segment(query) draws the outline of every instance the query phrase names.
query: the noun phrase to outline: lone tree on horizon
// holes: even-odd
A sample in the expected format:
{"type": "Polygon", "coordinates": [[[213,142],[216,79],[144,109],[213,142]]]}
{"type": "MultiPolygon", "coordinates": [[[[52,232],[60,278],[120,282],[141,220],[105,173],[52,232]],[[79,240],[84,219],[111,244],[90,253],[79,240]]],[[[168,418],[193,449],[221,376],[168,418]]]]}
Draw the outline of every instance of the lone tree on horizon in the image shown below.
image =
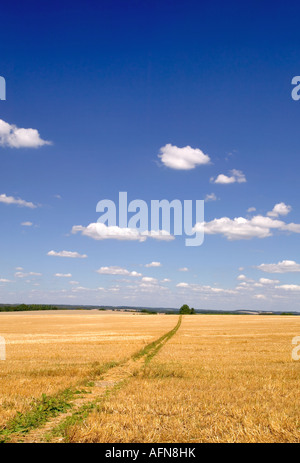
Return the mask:
{"type": "Polygon", "coordinates": [[[191,308],[186,304],[182,305],[182,306],[179,311],[180,314],[195,314],[195,309],[193,308],[189,309],[191,308]]]}

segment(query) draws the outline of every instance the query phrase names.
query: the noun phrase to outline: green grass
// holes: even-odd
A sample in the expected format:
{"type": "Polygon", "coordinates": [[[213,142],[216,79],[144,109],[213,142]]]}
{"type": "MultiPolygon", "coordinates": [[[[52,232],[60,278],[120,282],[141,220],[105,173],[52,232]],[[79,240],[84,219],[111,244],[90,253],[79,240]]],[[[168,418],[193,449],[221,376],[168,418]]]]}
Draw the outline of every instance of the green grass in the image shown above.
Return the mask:
{"type": "MultiPolygon", "coordinates": [[[[69,388],[53,396],[42,395],[41,399],[35,400],[32,404],[32,408],[27,412],[22,414],[19,411],[16,416],[6,424],[5,428],[0,431],[0,443],[10,442],[10,436],[14,434],[25,434],[32,430],[40,427],[46,423],[49,419],[67,411],[72,408],[72,402],[77,394],[86,394],[90,391],[82,390],[73,390],[69,388]]],[[[95,401],[85,405],[78,410],[55,430],[61,433],[69,426],[83,419],[96,407],[100,400],[103,401],[112,393],[117,391],[125,382],[121,381],[109,389],[105,390],[105,395],[95,401]]],[[[155,341],[149,344],[132,356],[132,360],[136,360],[145,357],[145,364],[147,364],[158,352],[163,346],[177,331],[181,324],[182,317],[180,316],[178,321],[175,327],[155,341]]],[[[120,362],[109,362],[103,365],[97,363],[93,364],[89,376],[80,384],[86,387],[93,387],[94,384],[93,379],[100,377],[109,370],[119,365],[125,364],[128,359],[125,359],[120,362]]]]}
{"type": "Polygon", "coordinates": [[[131,357],[135,360],[142,358],[144,356],[146,356],[146,361],[150,361],[153,356],[157,354],[157,353],[168,340],[176,333],[179,328],[181,324],[182,317],[180,316],[178,321],[175,327],[170,331],[165,334],[155,341],[154,341],[143,348],[131,357]]]}
{"type": "Polygon", "coordinates": [[[49,418],[53,417],[68,410],[72,407],[71,401],[76,393],[80,393],[83,391],[73,391],[68,389],[55,396],[48,396],[43,394],[41,398],[35,401],[32,405],[32,409],[28,412],[23,414],[18,412],[16,416],[10,421],[8,423],[5,428],[0,431],[0,443],[9,442],[11,434],[26,434],[32,429],[38,428],[49,420],[49,418]]]}
{"type": "Polygon", "coordinates": [[[110,389],[106,389],[103,395],[87,404],[85,404],[73,413],[49,433],[45,437],[46,442],[50,440],[56,436],[64,436],[66,439],[67,430],[72,426],[76,424],[81,423],[85,420],[92,411],[97,410],[100,414],[103,410],[104,402],[109,398],[129,381],[125,379],[116,384],[112,387],[110,389]]]}

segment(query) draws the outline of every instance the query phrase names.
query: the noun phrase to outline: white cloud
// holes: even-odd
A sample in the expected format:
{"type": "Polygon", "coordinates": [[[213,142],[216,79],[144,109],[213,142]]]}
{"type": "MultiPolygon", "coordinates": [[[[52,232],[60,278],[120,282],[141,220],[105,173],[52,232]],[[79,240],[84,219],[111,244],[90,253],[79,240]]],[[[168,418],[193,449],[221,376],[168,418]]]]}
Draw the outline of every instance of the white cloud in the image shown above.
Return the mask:
{"type": "Polygon", "coordinates": [[[28,221],[26,222],[22,222],[21,225],[23,226],[30,227],[34,224],[32,222],[28,221]]]}
{"type": "Polygon", "coordinates": [[[77,281],[72,281],[74,280],[67,282],[72,285],[77,285],[80,283],[77,281]]]}
{"type": "Polygon", "coordinates": [[[212,194],[207,194],[205,197],[204,201],[206,202],[215,201],[218,199],[215,194],[216,193],[210,193],[212,194]]]}
{"type": "Polygon", "coordinates": [[[72,288],[72,292],[90,291],[98,291],[98,287],[97,289],[89,288],[81,286],[77,286],[74,288],[72,288]]]}
{"type": "Polygon", "coordinates": [[[241,274],[236,278],[241,281],[248,279],[247,278],[244,274],[241,274]]]}
{"type": "Polygon", "coordinates": [[[262,294],[257,294],[252,297],[256,299],[265,300],[266,298],[266,296],[262,294]]]}
{"type": "Polygon", "coordinates": [[[212,183],[219,184],[225,184],[240,183],[244,183],[247,181],[245,176],[242,171],[234,169],[230,171],[230,174],[232,175],[228,176],[223,174],[219,174],[214,180],[213,176],[210,180],[212,183]]]}
{"type": "Polygon", "coordinates": [[[4,278],[0,278],[0,282],[3,283],[8,283],[12,281],[4,278]]]}
{"type": "Polygon", "coordinates": [[[30,276],[42,276],[42,274],[41,273],[33,272],[27,272],[27,273],[20,271],[19,271],[15,273],[15,276],[19,278],[22,278],[30,276]]]}
{"type": "Polygon", "coordinates": [[[72,277],[72,274],[70,273],[65,274],[59,273],[57,273],[53,276],[57,277],[68,278],[72,277]]]}
{"type": "Polygon", "coordinates": [[[157,281],[157,279],[156,278],[148,277],[143,277],[142,280],[142,282],[151,283],[156,283],[157,281]]]}
{"type": "Polygon", "coordinates": [[[291,206],[287,205],[283,202],[282,202],[275,205],[272,211],[267,212],[267,216],[271,217],[275,217],[275,218],[281,215],[284,216],[288,215],[291,212],[292,208],[291,206]]]}
{"type": "Polygon", "coordinates": [[[257,211],[256,210],[256,208],[254,207],[249,207],[247,211],[249,213],[257,211]]]}
{"type": "Polygon", "coordinates": [[[300,285],[290,284],[283,284],[285,285],[276,286],[276,288],[281,289],[288,291],[300,291],[300,285]]]}
{"type": "MultiPolygon", "coordinates": [[[[224,217],[204,223],[204,230],[206,234],[221,234],[229,240],[236,240],[256,238],[264,238],[272,236],[272,230],[286,231],[289,232],[300,233],[300,224],[291,223],[287,224],[283,221],[260,215],[256,215],[249,219],[243,217],[239,217],[232,219],[224,217]]],[[[194,232],[203,230],[203,223],[197,223],[193,229],[194,232]]]]}
{"type": "Polygon", "coordinates": [[[259,269],[267,273],[279,273],[300,272],[300,264],[296,263],[295,261],[289,260],[284,260],[282,261],[277,263],[267,264],[262,264],[256,267],[259,269]]]}
{"type": "Polygon", "coordinates": [[[186,267],[182,267],[184,268],[179,268],[178,271],[185,272],[187,272],[189,269],[186,267]]]}
{"type": "Polygon", "coordinates": [[[156,262],[154,261],[150,263],[145,265],[145,267],[161,267],[162,265],[160,262],[156,262]]]}
{"type": "Polygon", "coordinates": [[[290,223],[288,224],[284,224],[282,228],[283,231],[286,231],[296,233],[300,233],[300,224],[290,223]]]}
{"type": "MultiPolygon", "coordinates": [[[[283,224],[280,222],[261,216],[256,216],[249,220],[242,217],[234,218],[233,220],[227,217],[212,220],[211,222],[205,223],[204,229],[206,234],[220,234],[224,236],[229,240],[251,239],[252,237],[263,238],[268,237],[272,235],[271,228],[280,228],[283,224]]],[[[197,231],[197,223],[194,230],[197,231]]]]}
{"type": "Polygon", "coordinates": [[[263,285],[271,285],[280,283],[280,281],[275,279],[261,278],[260,277],[259,282],[263,285]]]}
{"type": "Polygon", "coordinates": [[[52,250],[47,253],[48,256],[51,256],[63,257],[72,258],[87,258],[87,255],[85,254],[79,254],[78,252],[66,251],[65,250],[57,252],[53,250],[52,250]]]}
{"type": "Polygon", "coordinates": [[[172,281],[168,278],[164,278],[164,279],[160,281],[163,283],[171,282],[172,281]]]}
{"type": "MultiPolygon", "coordinates": [[[[252,289],[252,286],[251,281],[244,281],[240,282],[238,286],[237,285],[236,289],[252,289]]],[[[260,286],[262,286],[261,284],[260,286]]]]}
{"type": "Polygon", "coordinates": [[[210,163],[210,157],[197,148],[195,149],[189,146],[184,147],[180,148],[171,144],[167,144],[160,148],[160,153],[158,156],[161,160],[164,165],[170,168],[178,170],[187,170],[194,169],[198,165],[204,165],[210,163]]]}
{"type": "Polygon", "coordinates": [[[216,287],[212,287],[208,285],[201,286],[201,285],[183,282],[181,282],[176,285],[176,287],[181,288],[183,288],[198,292],[198,291],[203,293],[212,294],[237,294],[237,291],[230,289],[225,289],[216,287]]]}
{"type": "Polygon", "coordinates": [[[71,232],[74,234],[79,232],[83,235],[90,237],[96,240],[100,240],[111,239],[127,241],[135,241],[144,242],[148,238],[152,238],[157,240],[168,241],[176,239],[167,232],[163,230],[157,231],[150,231],[140,232],[139,230],[131,228],[121,228],[117,226],[108,226],[102,223],[96,223],[91,223],[86,227],[79,225],[73,226],[71,232]]]}
{"type": "Polygon", "coordinates": [[[108,267],[102,267],[96,271],[100,274],[111,275],[122,275],[138,277],[142,276],[142,274],[135,271],[130,271],[124,268],[116,266],[112,266],[108,267]]]}
{"type": "Polygon", "coordinates": [[[31,202],[26,201],[22,199],[18,199],[13,197],[14,196],[8,196],[5,194],[0,194],[0,202],[4,203],[5,204],[15,204],[21,207],[36,208],[37,206],[31,202]]]}
{"type": "Polygon", "coordinates": [[[141,233],[141,236],[147,238],[145,239],[150,238],[160,241],[171,241],[175,239],[175,237],[168,232],[164,230],[157,230],[159,231],[153,230],[149,230],[151,231],[146,231],[141,233]]]}
{"type": "Polygon", "coordinates": [[[10,124],[0,119],[0,146],[4,147],[17,148],[36,148],[40,147],[44,145],[49,145],[52,143],[44,140],[40,137],[38,130],[30,128],[26,129],[22,128],[18,128],[16,125],[10,124]]]}
{"type": "Polygon", "coordinates": [[[158,291],[169,291],[166,287],[159,285],[157,280],[153,278],[147,277],[144,278],[140,281],[137,283],[135,289],[134,287],[132,288],[138,292],[142,292],[155,292],[154,293],[158,291]]]}

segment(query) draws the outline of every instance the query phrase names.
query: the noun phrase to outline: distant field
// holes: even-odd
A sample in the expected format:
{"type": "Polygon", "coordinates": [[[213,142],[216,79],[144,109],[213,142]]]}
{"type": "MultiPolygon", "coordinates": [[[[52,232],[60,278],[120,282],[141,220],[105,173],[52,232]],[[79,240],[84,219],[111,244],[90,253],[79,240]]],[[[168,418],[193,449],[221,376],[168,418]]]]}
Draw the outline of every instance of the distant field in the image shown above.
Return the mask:
{"type": "Polygon", "coordinates": [[[178,316],[108,313],[96,311],[57,311],[38,313],[0,313],[0,334],[7,340],[7,360],[0,362],[0,440],[34,442],[46,441],[93,442],[300,442],[300,421],[299,416],[300,394],[300,362],[291,361],[292,338],[300,334],[300,317],[209,315],[183,316],[181,324],[178,316]]]}

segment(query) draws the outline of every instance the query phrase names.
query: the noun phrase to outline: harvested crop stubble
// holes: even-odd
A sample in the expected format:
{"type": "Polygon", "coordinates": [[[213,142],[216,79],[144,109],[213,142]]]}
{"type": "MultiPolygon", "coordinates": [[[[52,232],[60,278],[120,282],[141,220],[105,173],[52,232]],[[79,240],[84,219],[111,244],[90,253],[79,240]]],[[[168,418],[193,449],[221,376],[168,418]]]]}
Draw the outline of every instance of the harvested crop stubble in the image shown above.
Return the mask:
{"type": "Polygon", "coordinates": [[[300,333],[300,317],[284,316],[234,316],[230,315],[210,316],[187,316],[183,317],[181,328],[150,363],[104,403],[102,408],[93,412],[82,422],[69,427],[66,431],[66,439],[70,442],[257,442],[300,442],[300,421],[299,417],[300,395],[300,362],[291,361],[292,338],[300,333]]]}
{"type": "Polygon", "coordinates": [[[91,376],[109,362],[119,362],[130,356],[147,344],[174,327],[174,317],[156,316],[148,317],[144,315],[118,313],[120,314],[91,310],[73,311],[0,313],[0,334],[5,337],[7,346],[7,361],[0,361],[0,429],[19,412],[24,413],[31,409],[33,400],[41,398],[42,394],[52,396],[70,387],[80,386],[91,376]]]}

